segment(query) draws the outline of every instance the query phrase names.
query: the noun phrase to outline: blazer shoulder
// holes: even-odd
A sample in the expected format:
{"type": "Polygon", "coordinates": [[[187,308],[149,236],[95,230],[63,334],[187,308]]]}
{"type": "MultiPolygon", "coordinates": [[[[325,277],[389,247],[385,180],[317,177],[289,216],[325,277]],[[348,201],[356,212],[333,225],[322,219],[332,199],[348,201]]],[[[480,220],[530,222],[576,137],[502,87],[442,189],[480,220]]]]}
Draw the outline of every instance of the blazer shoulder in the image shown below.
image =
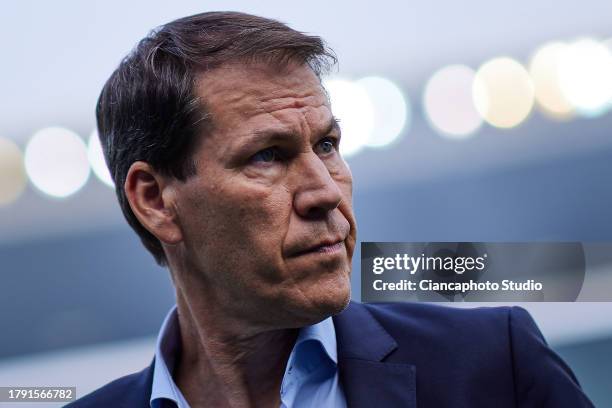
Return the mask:
{"type": "Polygon", "coordinates": [[[148,407],[151,391],[153,362],[151,365],[138,372],[118,378],[69,404],[64,408],[101,408],[105,407],[130,408],[135,408],[148,407]]]}
{"type": "Polygon", "coordinates": [[[514,310],[516,309],[529,316],[527,311],[516,306],[480,307],[470,308],[456,307],[427,303],[391,302],[387,303],[372,303],[362,304],[379,322],[386,330],[393,331],[394,326],[402,329],[409,328],[417,328],[421,331],[426,330],[438,335],[442,332],[450,332],[454,334],[479,335],[486,331],[499,330],[509,334],[509,323],[514,310]]]}
{"type": "Polygon", "coordinates": [[[511,363],[512,340],[510,323],[513,307],[504,306],[496,307],[480,307],[472,308],[454,307],[425,303],[401,303],[385,303],[363,304],[363,306],[377,322],[399,344],[398,357],[411,358],[416,349],[424,356],[431,352],[430,358],[445,356],[448,361],[461,358],[458,354],[478,356],[488,355],[491,359],[486,364],[509,367],[511,363]]]}

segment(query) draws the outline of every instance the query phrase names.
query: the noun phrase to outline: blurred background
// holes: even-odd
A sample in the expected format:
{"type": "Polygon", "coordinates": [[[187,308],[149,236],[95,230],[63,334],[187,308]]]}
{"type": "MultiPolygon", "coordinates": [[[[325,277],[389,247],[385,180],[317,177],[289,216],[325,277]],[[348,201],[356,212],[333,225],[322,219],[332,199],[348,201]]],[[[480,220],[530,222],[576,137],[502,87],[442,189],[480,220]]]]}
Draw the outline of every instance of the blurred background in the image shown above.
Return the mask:
{"type": "MultiPolygon", "coordinates": [[[[78,397],[121,375],[140,370],[152,360],[157,332],[174,299],[168,272],[158,267],[122,218],[95,136],[94,105],[103,85],[122,57],[152,28],[176,18],[204,11],[237,10],[279,19],[294,28],[322,36],[339,56],[339,66],[325,81],[343,128],[343,152],[355,176],[354,202],[361,241],[612,241],[612,3],[601,0],[565,1],[517,1],[337,2],[310,1],[304,4],[274,1],[257,4],[245,1],[167,1],[16,2],[2,8],[0,33],[3,43],[0,86],[0,386],[77,386],[78,397]]],[[[522,304],[533,314],[552,347],[567,360],[597,407],[612,407],[612,303],[542,303],[522,304]]],[[[359,299],[359,251],[354,262],[353,298],[359,299]]],[[[611,276],[612,265],[601,265],[601,276],[611,276]]]]}

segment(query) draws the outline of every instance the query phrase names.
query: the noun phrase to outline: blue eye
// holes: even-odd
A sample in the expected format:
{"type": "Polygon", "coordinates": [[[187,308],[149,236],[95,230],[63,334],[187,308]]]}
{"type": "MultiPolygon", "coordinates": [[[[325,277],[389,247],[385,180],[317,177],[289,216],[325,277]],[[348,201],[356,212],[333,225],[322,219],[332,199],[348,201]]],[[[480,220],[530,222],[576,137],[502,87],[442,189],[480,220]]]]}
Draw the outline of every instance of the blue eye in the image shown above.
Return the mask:
{"type": "Polygon", "coordinates": [[[323,151],[323,152],[328,153],[332,151],[334,147],[333,143],[329,141],[325,141],[321,143],[321,147],[323,151]]]}
{"type": "Polygon", "coordinates": [[[323,139],[317,144],[317,146],[319,150],[322,154],[328,154],[336,150],[337,145],[337,141],[336,140],[329,137],[327,137],[323,139]]]}
{"type": "Polygon", "coordinates": [[[251,157],[251,161],[254,162],[260,162],[269,163],[275,160],[276,160],[278,155],[276,150],[272,148],[267,148],[257,153],[251,157]]]}

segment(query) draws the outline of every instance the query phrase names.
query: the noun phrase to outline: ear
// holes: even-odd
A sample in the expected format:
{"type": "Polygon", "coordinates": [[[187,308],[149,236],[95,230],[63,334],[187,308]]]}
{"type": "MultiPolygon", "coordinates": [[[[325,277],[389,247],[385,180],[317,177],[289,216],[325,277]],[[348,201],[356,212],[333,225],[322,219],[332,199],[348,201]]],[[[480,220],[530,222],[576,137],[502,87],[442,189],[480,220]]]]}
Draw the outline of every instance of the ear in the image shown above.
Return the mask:
{"type": "Polygon", "coordinates": [[[174,201],[175,196],[171,180],[157,172],[146,162],[138,161],[130,165],[124,186],[124,190],[132,211],[141,224],[152,234],[163,243],[172,245],[182,241],[182,232],[177,220],[174,201]]]}

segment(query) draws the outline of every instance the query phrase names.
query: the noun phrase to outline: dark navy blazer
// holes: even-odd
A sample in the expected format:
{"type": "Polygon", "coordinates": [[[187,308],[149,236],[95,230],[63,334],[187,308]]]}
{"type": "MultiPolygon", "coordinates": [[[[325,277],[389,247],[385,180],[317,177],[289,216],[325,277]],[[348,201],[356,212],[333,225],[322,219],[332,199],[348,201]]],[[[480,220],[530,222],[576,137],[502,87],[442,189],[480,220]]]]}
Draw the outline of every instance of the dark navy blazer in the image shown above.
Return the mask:
{"type": "MultiPolygon", "coordinates": [[[[459,408],[495,407],[574,408],[593,406],[581,389],[571,370],[548,346],[529,313],[520,307],[506,307],[463,309],[420,303],[388,303],[366,304],[352,302],[347,309],[333,318],[336,330],[340,378],[349,407],[362,408],[380,407],[459,408]]],[[[120,378],[68,405],[68,407],[93,408],[148,408],[151,392],[153,364],[137,373],[120,378]]]]}

